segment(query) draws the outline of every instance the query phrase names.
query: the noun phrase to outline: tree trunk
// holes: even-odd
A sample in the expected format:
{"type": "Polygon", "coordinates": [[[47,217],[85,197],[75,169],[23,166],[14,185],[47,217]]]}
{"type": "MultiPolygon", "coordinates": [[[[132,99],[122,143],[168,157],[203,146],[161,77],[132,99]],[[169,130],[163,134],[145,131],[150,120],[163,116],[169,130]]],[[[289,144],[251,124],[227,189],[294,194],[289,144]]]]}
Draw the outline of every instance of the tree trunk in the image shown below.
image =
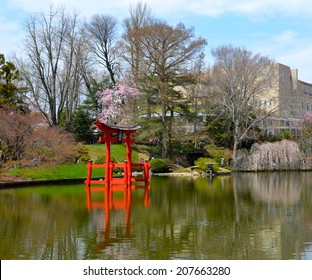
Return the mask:
{"type": "Polygon", "coordinates": [[[233,164],[235,164],[237,152],[239,141],[238,143],[238,138],[235,134],[234,138],[233,151],[233,164]]]}
{"type": "Polygon", "coordinates": [[[239,144],[239,125],[238,121],[235,121],[234,124],[234,134],[233,141],[234,139],[233,150],[233,163],[234,165],[236,161],[237,151],[239,144]]]}
{"type": "Polygon", "coordinates": [[[166,106],[163,102],[162,107],[162,117],[161,115],[163,127],[162,142],[163,146],[162,147],[162,157],[165,158],[168,156],[168,129],[166,119],[166,106]]]}

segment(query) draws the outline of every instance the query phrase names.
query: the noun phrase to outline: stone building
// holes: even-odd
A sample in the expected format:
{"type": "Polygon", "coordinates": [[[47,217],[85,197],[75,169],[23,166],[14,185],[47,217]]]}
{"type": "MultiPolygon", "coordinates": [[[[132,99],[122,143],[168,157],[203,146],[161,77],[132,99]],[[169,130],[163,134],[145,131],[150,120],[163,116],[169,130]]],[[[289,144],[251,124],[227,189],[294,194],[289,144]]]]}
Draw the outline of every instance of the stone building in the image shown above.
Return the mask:
{"type": "Polygon", "coordinates": [[[298,79],[298,71],[280,63],[276,63],[275,68],[275,73],[272,73],[273,76],[272,81],[268,86],[268,90],[258,98],[256,106],[265,111],[274,111],[273,115],[265,120],[262,124],[263,128],[265,128],[268,134],[274,134],[288,130],[290,131],[292,135],[296,135],[300,134],[300,131],[304,117],[308,113],[312,113],[312,84],[302,81],[298,79]]]}

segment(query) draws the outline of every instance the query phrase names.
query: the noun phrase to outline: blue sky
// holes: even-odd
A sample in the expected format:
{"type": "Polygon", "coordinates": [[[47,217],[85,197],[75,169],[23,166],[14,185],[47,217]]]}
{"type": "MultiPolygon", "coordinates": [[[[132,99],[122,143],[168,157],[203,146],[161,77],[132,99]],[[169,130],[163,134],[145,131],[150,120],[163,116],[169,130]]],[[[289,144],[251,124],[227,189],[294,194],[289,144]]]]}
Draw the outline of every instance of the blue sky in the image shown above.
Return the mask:
{"type": "MultiPolygon", "coordinates": [[[[182,22],[188,27],[194,26],[196,35],[203,37],[209,42],[206,48],[206,55],[207,64],[214,64],[210,53],[213,48],[226,44],[232,44],[233,46],[244,47],[253,52],[268,56],[278,62],[299,70],[299,79],[312,83],[312,0],[306,0],[183,0],[147,0],[141,2],[146,3],[156,17],[164,20],[173,25],[182,22]]],[[[28,16],[32,13],[40,11],[48,11],[51,3],[64,6],[68,12],[78,12],[81,17],[87,19],[96,14],[108,14],[114,16],[121,21],[124,17],[128,16],[130,4],[135,5],[136,1],[126,0],[27,0],[0,0],[1,7],[0,14],[0,53],[4,53],[8,60],[13,52],[21,54],[22,40],[24,31],[23,26],[28,16]]]]}

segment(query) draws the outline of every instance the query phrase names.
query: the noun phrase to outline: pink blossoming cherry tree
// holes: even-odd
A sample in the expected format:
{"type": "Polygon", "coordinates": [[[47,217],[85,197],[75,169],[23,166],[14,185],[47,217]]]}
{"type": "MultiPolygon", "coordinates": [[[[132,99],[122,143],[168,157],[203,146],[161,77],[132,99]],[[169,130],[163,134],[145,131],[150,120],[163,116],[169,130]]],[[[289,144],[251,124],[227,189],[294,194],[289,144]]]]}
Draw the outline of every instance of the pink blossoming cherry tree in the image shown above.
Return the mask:
{"type": "Polygon", "coordinates": [[[135,114],[136,101],[139,99],[140,93],[136,86],[130,81],[125,79],[118,82],[111,88],[104,88],[96,93],[97,98],[98,98],[101,105],[101,110],[98,112],[97,117],[100,121],[107,124],[128,126],[133,124],[133,118],[135,114]]]}

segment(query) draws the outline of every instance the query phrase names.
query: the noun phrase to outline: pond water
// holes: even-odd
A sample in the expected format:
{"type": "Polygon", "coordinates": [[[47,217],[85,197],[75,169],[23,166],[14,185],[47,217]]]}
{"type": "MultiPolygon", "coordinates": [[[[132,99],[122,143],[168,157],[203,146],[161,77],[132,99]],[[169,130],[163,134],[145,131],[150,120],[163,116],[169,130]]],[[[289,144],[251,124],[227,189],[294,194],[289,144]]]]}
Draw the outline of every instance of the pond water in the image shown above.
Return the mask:
{"type": "Polygon", "coordinates": [[[210,178],[152,177],[150,191],[135,189],[130,193],[114,192],[111,198],[105,201],[104,192],[92,192],[90,198],[82,185],[47,186],[7,189],[0,191],[0,259],[30,259],[34,260],[65,259],[137,259],[159,260],[178,259],[255,260],[312,259],[312,172],[284,172],[280,173],[239,173],[228,176],[210,178]]]}

